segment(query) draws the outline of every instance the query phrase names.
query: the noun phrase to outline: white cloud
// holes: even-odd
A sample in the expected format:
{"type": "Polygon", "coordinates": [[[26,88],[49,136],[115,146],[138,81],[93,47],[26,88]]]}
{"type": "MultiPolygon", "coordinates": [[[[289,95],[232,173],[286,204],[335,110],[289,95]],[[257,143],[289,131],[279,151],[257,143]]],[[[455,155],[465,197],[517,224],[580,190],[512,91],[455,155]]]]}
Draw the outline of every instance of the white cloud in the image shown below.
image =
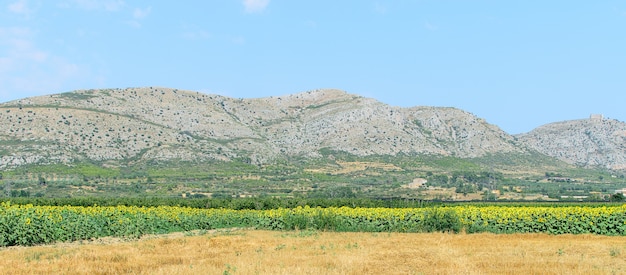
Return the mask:
{"type": "Polygon", "coordinates": [[[7,28],[0,27],[0,50],[0,70],[0,101],[3,101],[36,94],[59,92],[62,87],[83,81],[89,78],[89,74],[86,69],[69,61],[63,57],[57,56],[39,48],[34,42],[35,32],[28,28],[21,28],[17,27],[7,28]]]}
{"type": "Polygon", "coordinates": [[[142,27],[141,21],[147,17],[151,12],[151,7],[148,7],[144,9],[139,8],[135,8],[133,12],[133,20],[127,21],[127,25],[128,24],[133,27],[138,28],[142,27]]]}
{"type": "Polygon", "coordinates": [[[19,0],[8,5],[7,7],[10,12],[18,14],[24,14],[28,13],[28,9],[26,0],[19,0]]]}
{"type": "Polygon", "coordinates": [[[424,24],[424,28],[428,29],[426,30],[434,31],[438,30],[438,26],[430,23],[431,22],[427,22],[424,24]]]}
{"type": "Polygon", "coordinates": [[[246,42],[246,40],[244,36],[236,36],[231,39],[232,43],[236,44],[237,45],[244,45],[246,42]]]}
{"type": "Polygon", "coordinates": [[[27,18],[30,17],[33,12],[33,9],[29,7],[28,1],[24,0],[19,0],[7,5],[7,7],[8,11],[15,14],[23,16],[27,18]]]}
{"type": "Polygon", "coordinates": [[[140,22],[133,20],[128,20],[130,21],[125,21],[126,24],[134,28],[141,28],[141,26],[142,26],[140,22]]]}
{"type": "Polygon", "coordinates": [[[261,12],[269,5],[270,0],[243,0],[243,4],[246,12],[250,13],[254,13],[261,12]]]}
{"type": "Polygon", "coordinates": [[[378,2],[375,3],[373,8],[375,13],[382,14],[387,14],[388,10],[386,6],[378,2]]]}
{"type": "MultiPolygon", "coordinates": [[[[11,27],[10,28],[0,27],[0,38],[15,37],[19,37],[28,36],[32,35],[32,31],[29,28],[11,27]]],[[[1,40],[0,40],[1,43],[3,41],[1,40]]]]}
{"type": "Polygon", "coordinates": [[[193,40],[203,40],[207,39],[211,37],[210,33],[194,25],[185,25],[181,34],[181,35],[184,39],[193,40]]]}
{"type": "Polygon", "coordinates": [[[125,2],[121,0],[109,0],[107,1],[103,1],[102,6],[103,4],[104,9],[108,11],[117,11],[124,7],[125,6],[125,2]]]}
{"type": "Polygon", "coordinates": [[[33,33],[29,28],[22,28],[15,27],[11,28],[0,28],[0,44],[7,48],[6,56],[2,56],[6,63],[12,64],[14,66],[20,65],[10,61],[18,59],[29,62],[43,62],[47,59],[47,54],[35,48],[31,41],[33,33]]]}
{"type": "Polygon", "coordinates": [[[119,11],[127,4],[122,0],[68,0],[60,4],[64,7],[76,7],[87,10],[103,10],[112,12],[119,11]]]}
{"type": "Polygon", "coordinates": [[[136,19],[143,19],[147,17],[150,13],[151,11],[151,7],[148,7],[144,9],[139,8],[135,8],[133,14],[133,18],[136,19]]]}

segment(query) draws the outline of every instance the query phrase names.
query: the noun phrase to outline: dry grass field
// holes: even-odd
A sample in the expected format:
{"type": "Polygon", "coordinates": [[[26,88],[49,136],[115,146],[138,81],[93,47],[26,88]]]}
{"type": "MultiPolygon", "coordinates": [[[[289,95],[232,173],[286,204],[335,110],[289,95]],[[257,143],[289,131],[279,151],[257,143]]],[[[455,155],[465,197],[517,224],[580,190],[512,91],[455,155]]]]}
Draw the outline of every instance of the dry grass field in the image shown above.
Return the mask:
{"type": "Polygon", "coordinates": [[[418,234],[384,233],[337,233],[310,231],[290,231],[286,232],[246,230],[155,236],[133,241],[107,239],[84,243],[58,244],[34,247],[13,247],[0,249],[0,274],[245,274],[493,274],[626,274],[626,237],[616,237],[589,235],[502,234],[452,234],[440,233],[418,234]]]}

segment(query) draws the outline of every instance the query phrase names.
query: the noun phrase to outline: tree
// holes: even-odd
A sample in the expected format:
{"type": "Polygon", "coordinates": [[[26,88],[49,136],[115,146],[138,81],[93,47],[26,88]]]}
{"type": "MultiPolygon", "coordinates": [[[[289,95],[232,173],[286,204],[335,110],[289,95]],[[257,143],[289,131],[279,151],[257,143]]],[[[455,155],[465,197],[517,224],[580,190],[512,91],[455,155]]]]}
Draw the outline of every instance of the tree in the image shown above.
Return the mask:
{"type": "Polygon", "coordinates": [[[484,201],[495,201],[497,200],[497,196],[496,195],[492,193],[487,190],[483,193],[482,197],[484,201]]]}
{"type": "Polygon", "coordinates": [[[315,191],[309,192],[308,197],[311,198],[354,198],[358,196],[350,187],[342,186],[337,187],[318,188],[315,191]]]}
{"type": "Polygon", "coordinates": [[[11,182],[7,182],[4,187],[5,194],[6,196],[10,196],[11,194],[11,184],[12,184],[11,182]]]}
{"type": "Polygon", "coordinates": [[[626,199],[623,193],[617,193],[610,196],[610,201],[615,202],[622,202],[626,199]]]}

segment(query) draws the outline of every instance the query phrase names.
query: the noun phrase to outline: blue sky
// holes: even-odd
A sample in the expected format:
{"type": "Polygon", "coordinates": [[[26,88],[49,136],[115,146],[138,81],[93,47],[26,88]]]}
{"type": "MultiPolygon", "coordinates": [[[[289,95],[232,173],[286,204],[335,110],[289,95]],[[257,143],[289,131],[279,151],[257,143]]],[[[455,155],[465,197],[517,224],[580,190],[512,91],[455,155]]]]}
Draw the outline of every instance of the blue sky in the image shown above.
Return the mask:
{"type": "Polygon", "coordinates": [[[626,121],[626,1],[472,1],[346,0],[340,1],[244,0],[193,1],[68,0],[0,0],[0,102],[31,96],[64,92],[77,89],[155,86],[184,89],[244,98],[288,94],[321,88],[337,88],[397,106],[448,106],[466,110],[513,134],[525,132],[546,123],[564,120],[586,118],[592,113],[600,113],[610,118],[626,121]]]}

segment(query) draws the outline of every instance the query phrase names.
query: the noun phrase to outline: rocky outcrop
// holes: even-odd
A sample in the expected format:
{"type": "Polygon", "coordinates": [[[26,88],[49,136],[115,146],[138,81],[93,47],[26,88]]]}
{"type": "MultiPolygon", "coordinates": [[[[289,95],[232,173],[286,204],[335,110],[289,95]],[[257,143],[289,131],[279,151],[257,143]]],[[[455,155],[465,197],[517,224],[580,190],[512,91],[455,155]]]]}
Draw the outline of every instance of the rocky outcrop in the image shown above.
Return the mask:
{"type": "Polygon", "coordinates": [[[599,116],[593,116],[589,119],[566,121],[553,123],[541,126],[528,133],[517,135],[517,139],[524,144],[542,153],[559,159],[569,163],[584,167],[599,167],[616,170],[622,170],[626,169],[626,123],[612,119],[606,119],[599,116]]]}
{"type": "Polygon", "coordinates": [[[360,156],[373,155],[420,154],[450,155],[465,158],[482,156],[489,153],[524,152],[524,148],[516,144],[515,139],[497,127],[467,112],[453,108],[425,107],[400,108],[338,90],[318,90],[284,96],[249,99],[239,99],[173,89],[149,87],[145,88],[86,90],[29,98],[0,104],[0,170],[33,163],[70,163],[78,160],[113,161],[121,164],[139,161],[165,161],[176,160],[193,161],[242,159],[256,163],[263,163],[274,159],[288,157],[319,157],[323,151],[341,151],[360,156]]]}

